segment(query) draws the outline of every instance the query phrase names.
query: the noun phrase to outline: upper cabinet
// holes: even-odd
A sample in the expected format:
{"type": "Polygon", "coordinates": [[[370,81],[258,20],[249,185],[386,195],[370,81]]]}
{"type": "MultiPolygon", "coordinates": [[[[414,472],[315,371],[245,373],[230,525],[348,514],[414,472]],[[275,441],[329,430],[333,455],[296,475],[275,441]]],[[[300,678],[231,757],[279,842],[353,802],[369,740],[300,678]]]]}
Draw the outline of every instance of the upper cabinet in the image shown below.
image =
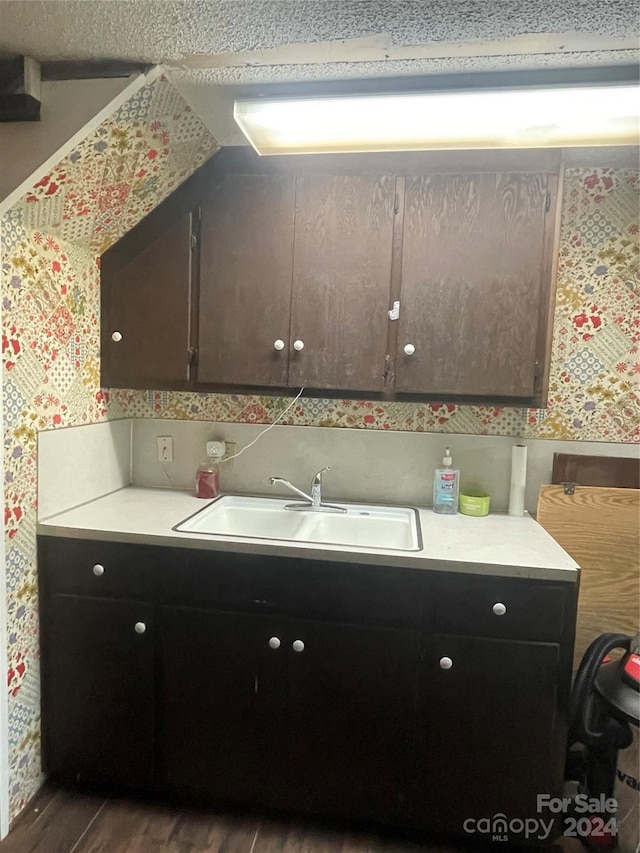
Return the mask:
{"type": "Polygon", "coordinates": [[[548,210],[552,201],[548,175],[536,173],[491,173],[431,175],[406,177],[402,255],[402,268],[395,379],[395,391],[402,392],[471,395],[528,398],[534,395],[538,363],[544,359],[544,352],[538,352],[538,329],[549,301],[545,283],[544,241],[548,210]]]}
{"type": "Polygon", "coordinates": [[[314,175],[296,177],[296,196],[291,330],[292,350],[289,367],[289,386],[372,392],[384,390],[393,235],[394,228],[395,176],[314,175]]]}
{"type": "Polygon", "coordinates": [[[293,252],[295,183],[293,177],[278,175],[233,175],[226,178],[202,200],[200,271],[198,381],[202,383],[249,386],[287,386],[293,252]]]}
{"type": "Polygon", "coordinates": [[[191,386],[195,348],[192,333],[193,296],[196,270],[197,210],[191,210],[185,194],[168,199],[101,257],[101,383],[103,387],[117,387],[151,389],[160,388],[184,389],[191,386]]]}
{"type": "Polygon", "coordinates": [[[374,391],[383,390],[388,321],[386,311],[389,295],[394,216],[395,176],[289,176],[256,174],[230,176],[203,201],[201,237],[198,382],[224,385],[298,387],[374,391]]]}
{"type": "Polygon", "coordinates": [[[553,295],[553,264],[560,168],[557,152],[466,152],[425,154],[258,158],[252,151],[223,150],[103,257],[102,276],[104,386],[206,390],[307,388],[311,392],[412,396],[544,406],[553,295]]]}

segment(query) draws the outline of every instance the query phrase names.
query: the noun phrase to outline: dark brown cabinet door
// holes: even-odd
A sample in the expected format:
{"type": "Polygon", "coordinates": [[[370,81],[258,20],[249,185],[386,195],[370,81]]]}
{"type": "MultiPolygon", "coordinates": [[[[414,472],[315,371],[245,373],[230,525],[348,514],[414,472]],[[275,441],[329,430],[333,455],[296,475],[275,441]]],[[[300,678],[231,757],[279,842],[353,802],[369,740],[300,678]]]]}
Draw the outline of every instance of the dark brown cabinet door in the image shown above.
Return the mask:
{"type": "Polygon", "coordinates": [[[289,761],[283,805],[317,813],[387,822],[400,822],[408,816],[409,787],[420,632],[405,630],[304,621],[291,623],[289,634],[289,681],[286,723],[289,761]]]}
{"type": "Polygon", "coordinates": [[[117,784],[127,787],[142,787],[152,784],[154,771],[154,638],[152,606],[143,602],[104,600],[75,596],[55,595],[50,599],[43,623],[43,741],[45,770],[70,780],[100,785],[117,784]]]}
{"type": "MultiPolygon", "coordinates": [[[[192,246],[192,212],[180,212],[151,238],[137,237],[134,231],[101,257],[101,297],[102,303],[101,338],[101,383],[103,387],[150,389],[180,389],[188,386],[191,312],[192,246]]],[[[157,215],[165,223],[166,208],[157,215]]],[[[159,230],[144,222],[145,230],[159,230]]]]}
{"type": "Polygon", "coordinates": [[[269,804],[272,792],[277,785],[286,750],[282,741],[286,717],[286,648],[281,623],[271,618],[253,614],[223,613],[212,610],[183,607],[161,607],[159,629],[161,682],[158,702],[160,771],[161,783],[167,790],[224,801],[269,804]]]}
{"type": "Polygon", "coordinates": [[[294,180],[292,176],[272,175],[230,175],[203,201],[201,236],[198,382],[255,386],[286,386],[288,357],[293,248],[294,180]]]}
{"type": "Polygon", "coordinates": [[[317,176],[298,177],[296,181],[296,207],[289,385],[295,387],[378,391],[384,388],[395,198],[395,178],[391,176],[317,176]],[[304,348],[297,351],[295,341],[303,342],[304,348]]]}
{"type": "Polygon", "coordinates": [[[521,397],[531,397],[534,392],[541,300],[546,298],[544,246],[547,202],[547,175],[530,173],[515,174],[489,173],[406,177],[402,263],[401,302],[395,372],[395,389],[399,392],[521,397]]]}
{"type": "Polygon", "coordinates": [[[159,708],[160,781],[168,790],[232,802],[243,802],[304,811],[393,822],[407,815],[419,644],[419,632],[288,620],[252,614],[227,613],[184,607],[162,607],[159,624],[161,685],[159,708]]]}
{"type": "Polygon", "coordinates": [[[559,646],[554,644],[443,635],[436,635],[423,647],[419,696],[418,729],[420,736],[418,782],[415,793],[413,821],[417,825],[464,835],[464,820],[489,818],[501,812],[508,819],[536,816],[536,794],[547,793],[557,797],[562,784],[564,752],[557,688],[559,675],[559,646]]]}

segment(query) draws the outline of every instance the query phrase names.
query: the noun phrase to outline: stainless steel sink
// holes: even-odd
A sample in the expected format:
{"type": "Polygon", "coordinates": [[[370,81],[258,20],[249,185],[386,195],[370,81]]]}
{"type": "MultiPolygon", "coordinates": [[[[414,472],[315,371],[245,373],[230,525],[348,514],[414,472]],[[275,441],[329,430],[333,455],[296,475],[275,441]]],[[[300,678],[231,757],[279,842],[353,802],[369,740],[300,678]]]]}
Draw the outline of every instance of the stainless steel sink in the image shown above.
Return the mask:
{"type": "Polygon", "coordinates": [[[292,541],[372,549],[386,549],[416,551],[423,549],[418,513],[414,508],[344,503],[345,513],[333,514],[309,511],[293,512],[285,509],[290,500],[244,496],[224,495],[172,528],[179,532],[220,536],[292,541]]]}

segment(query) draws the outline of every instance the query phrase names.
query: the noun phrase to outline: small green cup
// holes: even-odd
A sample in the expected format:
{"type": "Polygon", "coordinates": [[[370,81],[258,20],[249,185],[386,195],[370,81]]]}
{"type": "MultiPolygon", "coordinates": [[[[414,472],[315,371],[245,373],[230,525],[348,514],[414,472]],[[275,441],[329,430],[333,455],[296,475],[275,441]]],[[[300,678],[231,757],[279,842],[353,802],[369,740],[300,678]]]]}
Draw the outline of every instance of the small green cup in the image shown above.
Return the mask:
{"type": "Polygon", "coordinates": [[[475,491],[470,491],[465,493],[461,493],[459,499],[459,512],[466,515],[480,517],[488,515],[490,506],[490,496],[486,493],[475,491]]]}

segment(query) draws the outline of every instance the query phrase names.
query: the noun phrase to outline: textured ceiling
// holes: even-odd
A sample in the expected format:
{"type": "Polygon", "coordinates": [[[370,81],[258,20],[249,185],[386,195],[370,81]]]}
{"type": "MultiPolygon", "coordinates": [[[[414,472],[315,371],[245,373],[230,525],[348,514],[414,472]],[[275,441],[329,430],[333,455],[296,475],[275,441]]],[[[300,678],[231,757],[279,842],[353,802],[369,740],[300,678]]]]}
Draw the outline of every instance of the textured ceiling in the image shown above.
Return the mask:
{"type": "Polygon", "coordinates": [[[124,0],[0,0],[0,53],[28,53],[41,60],[114,58],[168,64],[174,81],[224,145],[239,141],[229,112],[233,96],[259,83],[306,80],[344,79],[502,69],[622,64],[638,61],[638,0],[413,0],[124,0]]]}
{"type": "Polygon", "coordinates": [[[389,33],[391,45],[410,45],[478,39],[500,39],[525,33],[561,33],[573,31],[615,37],[633,36],[638,20],[638,3],[627,0],[565,0],[561,2],[537,2],[533,0],[345,0],[134,0],[44,0],[0,0],[0,49],[27,50],[40,59],[93,57],[125,58],[158,62],[196,53],[212,54],[272,48],[285,44],[328,41],[389,33]]]}

